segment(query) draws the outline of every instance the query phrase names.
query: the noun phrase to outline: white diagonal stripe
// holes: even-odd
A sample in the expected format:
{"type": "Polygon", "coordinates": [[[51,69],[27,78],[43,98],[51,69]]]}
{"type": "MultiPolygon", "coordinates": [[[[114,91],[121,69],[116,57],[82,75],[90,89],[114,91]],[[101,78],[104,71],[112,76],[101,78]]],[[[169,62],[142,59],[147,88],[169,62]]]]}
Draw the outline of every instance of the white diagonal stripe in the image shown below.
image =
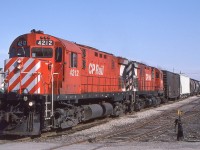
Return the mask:
{"type": "MultiPolygon", "coordinates": [[[[9,85],[11,86],[15,80],[19,77],[20,74],[19,71],[18,72],[13,75],[13,76],[9,81],[9,85]]],[[[16,59],[16,60],[8,69],[10,73],[13,72],[14,69],[16,69],[17,63],[18,65],[17,60],[19,59],[16,59]]],[[[23,69],[24,69],[24,68],[23,67],[23,69]]]]}
{"type": "MultiPolygon", "coordinates": [[[[23,72],[34,60],[33,59],[29,59],[24,65],[22,71],[23,72]]],[[[25,82],[26,81],[30,78],[30,74],[27,74],[22,80],[21,78],[21,84],[22,86],[25,82]],[[27,78],[27,80],[25,79],[24,78],[27,78]]],[[[11,78],[12,83],[10,83],[10,85],[14,82],[13,79],[13,78],[16,79],[19,77],[20,73],[17,74],[19,75],[14,75],[12,79],[11,78]]],[[[32,71],[34,67],[28,72],[31,73],[32,73],[32,71]]],[[[16,87],[13,88],[16,89],[16,87]]],[[[18,86],[17,84],[16,86],[18,86]]]]}
{"type": "Polygon", "coordinates": [[[37,73],[36,72],[40,67],[40,62],[38,62],[25,76],[22,80],[22,85],[25,84],[26,81],[31,77],[33,73],[37,73]]]}
{"type": "Polygon", "coordinates": [[[127,67],[126,72],[129,72],[132,66],[132,64],[129,64],[128,69],[127,67]]]}
{"type": "MultiPolygon", "coordinates": [[[[20,74],[18,71],[15,75],[14,73],[14,75],[11,79],[10,78],[9,85],[12,85],[14,81],[18,78],[19,78],[20,74]]],[[[23,71],[34,61],[33,59],[29,59],[23,66],[22,72],[23,71]]],[[[16,67],[17,63],[15,60],[15,64],[14,64],[9,68],[11,73],[16,67]]]]}
{"type": "Polygon", "coordinates": [[[11,90],[14,91],[21,89],[20,88],[20,83],[19,83],[11,90]]]}
{"type": "MultiPolygon", "coordinates": [[[[16,68],[17,62],[17,58],[16,61],[14,61],[12,65],[6,70],[5,71],[13,72],[12,71],[16,68]]],[[[12,59],[9,59],[5,60],[5,62],[6,64],[4,65],[8,64],[8,62],[12,59]]]]}
{"type": "Polygon", "coordinates": [[[33,93],[36,94],[40,94],[40,87],[33,93]]]}
{"type": "Polygon", "coordinates": [[[28,61],[26,61],[26,62],[23,66],[22,72],[26,70],[24,69],[27,69],[28,65],[29,67],[30,65],[34,60],[35,59],[28,59],[28,61]]]}
{"type": "Polygon", "coordinates": [[[27,87],[28,91],[32,90],[33,87],[39,82],[40,82],[40,77],[39,76],[41,75],[37,76],[36,77],[27,87]]]}
{"type": "Polygon", "coordinates": [[[19,75],[20,77],[20,72],[16,72],[18,73],[15,73],[13,77],[9,80],[9,85],[10,87],[17,78],[18,80],[19,75]]]}
{"type": "Polygon", "coordinates": [[[130,71],[128,76],[131,77],[133,72],[131,71],[130,71]]]}

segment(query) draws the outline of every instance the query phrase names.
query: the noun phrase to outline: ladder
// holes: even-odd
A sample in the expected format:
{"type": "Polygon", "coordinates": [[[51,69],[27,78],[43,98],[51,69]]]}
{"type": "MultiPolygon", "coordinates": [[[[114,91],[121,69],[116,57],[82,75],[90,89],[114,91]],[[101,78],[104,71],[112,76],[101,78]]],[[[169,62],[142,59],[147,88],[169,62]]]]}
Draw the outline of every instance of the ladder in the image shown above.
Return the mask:
{"type": "Polygon", "coordinates": [[[45,95],[45,107],[44,116],[45,120],[50,120],[51,119],[51,115],[53,114],[51,114],[52,110],[51,111],[52,107],[52,104],[51,99],[47,96],[49,95],[45,95]]]}

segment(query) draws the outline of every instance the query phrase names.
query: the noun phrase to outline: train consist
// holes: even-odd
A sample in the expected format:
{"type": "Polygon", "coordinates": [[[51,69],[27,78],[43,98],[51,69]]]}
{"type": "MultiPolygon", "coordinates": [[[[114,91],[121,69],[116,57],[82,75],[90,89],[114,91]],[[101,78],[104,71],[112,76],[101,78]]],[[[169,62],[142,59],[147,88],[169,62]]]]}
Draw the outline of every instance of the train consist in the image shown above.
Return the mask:
{"type": "Polygon", "coordinates": [[[193,80],[188,77],[153,67],[121,57],[117,57],[112,54],[98,50],[94,48],[87,46],[71,42],[49,35],[45,34],[41,31],[32,30],[31,33],[22,35],[16,38],[11,45],[9,51],[9,59],[5,60],[4,73],[5,77],[4,82],[4,92],[0,94],[0,133],[4,135],[10,134],[13,135],[38,135],[42,132],[62,128],[60,129],[70,128],[82,122],[96,118],[107,116],[118,116],[127,112],[137,111],[145,107],[156,106],[169,100],[170,99],[174,100],[180,98],[199,94],[200,90],[200,85],[199,81],[193,80]]]}

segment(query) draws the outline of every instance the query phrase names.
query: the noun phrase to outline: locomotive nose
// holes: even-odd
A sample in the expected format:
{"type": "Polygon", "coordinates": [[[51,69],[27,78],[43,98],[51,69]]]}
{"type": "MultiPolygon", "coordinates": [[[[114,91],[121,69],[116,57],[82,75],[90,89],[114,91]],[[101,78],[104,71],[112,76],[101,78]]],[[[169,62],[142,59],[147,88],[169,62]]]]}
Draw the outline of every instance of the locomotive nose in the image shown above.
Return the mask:
{"type": "Polygon", "coordinates": [[[48,89],[47,84],[43,84],[46,83],[49,81],[48,75],[47,77],[46,75],[51,71],[47,69],[49,68],[48,67],[45,62],[42,61],[34,58],[22,57],[18,58],[14,57],[16,58],[11,58],[5,61],[5,73],[6,71],[5,89],[8,93],[10,92],[14,92],[20,94],[24,93],[35,94],[41,94],[45,92],[48,92],[48,89]]]}

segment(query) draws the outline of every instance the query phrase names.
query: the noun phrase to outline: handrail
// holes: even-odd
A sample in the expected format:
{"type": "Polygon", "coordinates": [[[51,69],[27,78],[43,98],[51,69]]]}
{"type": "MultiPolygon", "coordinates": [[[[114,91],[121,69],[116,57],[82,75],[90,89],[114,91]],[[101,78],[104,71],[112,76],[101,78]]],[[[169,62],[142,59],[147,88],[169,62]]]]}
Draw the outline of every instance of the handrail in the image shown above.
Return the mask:
{"type": "Polygon", "coordinates": [[[58,73],[52,73],[52,109],[51,113],[52,111],[51,116],[53,116],[54,112],[54,102],[53,104],[54,100],[53,98],[54,96],[53,92],[54,88],[54,85],[53,87],[54,84],[53,85],[54,80],[54,75],[58,75],[58,73]]]}

